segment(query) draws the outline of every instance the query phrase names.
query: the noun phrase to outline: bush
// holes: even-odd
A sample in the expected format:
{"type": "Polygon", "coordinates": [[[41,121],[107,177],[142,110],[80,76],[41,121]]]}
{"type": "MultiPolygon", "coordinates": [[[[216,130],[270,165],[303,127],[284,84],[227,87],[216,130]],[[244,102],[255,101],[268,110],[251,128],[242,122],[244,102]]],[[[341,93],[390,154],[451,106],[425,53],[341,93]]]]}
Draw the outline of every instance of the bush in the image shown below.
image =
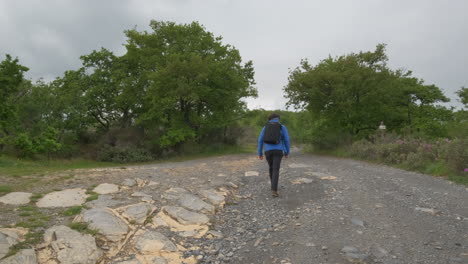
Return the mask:
{"type": "Polygon", "coordinates": [[[113,147],[109,146],[104,148],[99,152],[98,156],[98,160],[103,161],[121,163],[138,162],[152,161],[154,158],[151,153],[147,150],[142,148],[132,147],[113,147]]]}
{"type": "Polygon", "coordinates": [[[448,164],[451,169],[457,172],[457,174],[462,174],[468,167],[468,139],[457,139],[448,143],[446,160],[448,164]]]}

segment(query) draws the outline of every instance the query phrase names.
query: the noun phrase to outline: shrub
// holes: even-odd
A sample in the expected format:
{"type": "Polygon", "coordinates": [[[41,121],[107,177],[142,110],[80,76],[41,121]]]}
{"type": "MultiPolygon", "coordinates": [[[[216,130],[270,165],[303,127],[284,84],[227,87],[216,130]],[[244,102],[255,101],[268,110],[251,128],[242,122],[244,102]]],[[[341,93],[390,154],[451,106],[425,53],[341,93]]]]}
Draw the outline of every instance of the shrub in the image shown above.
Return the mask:
{"type": "Polygon", "coordinates": [[[461,175],[465,170],[468,166],[468,140],[466,139],[456,139],[449,143],[449,144],[447,148],[446,159],[448,164],[450,168],[456,172],[461,175]]]}
{"type": "Polygon", "coordinates": [[[102,149],[98,155],[98,160],[103,161],[120,163],[137,162],[143,162],[153,160],[154,158],[151,153],[147,150],[142,148],[130,147],[113,147],[109,146],[102,149]]]}

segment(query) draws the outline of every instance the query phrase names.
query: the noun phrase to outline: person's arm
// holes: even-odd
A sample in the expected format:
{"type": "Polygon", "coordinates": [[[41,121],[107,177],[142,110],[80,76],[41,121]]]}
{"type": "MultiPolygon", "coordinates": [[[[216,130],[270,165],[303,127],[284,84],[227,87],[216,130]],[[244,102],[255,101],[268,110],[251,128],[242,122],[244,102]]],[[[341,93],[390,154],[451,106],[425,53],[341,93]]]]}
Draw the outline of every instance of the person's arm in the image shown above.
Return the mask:
{"type": "Polygon", "coordinates": [[[284,126],[282,126],[282,131],[284,139],[283,141],[284,143],[284,151],[286,156],[288,156],[290,152],[290,140],[288,132],[286,127],[284,126]]]}
{"type": "Polygon", "coordinates": [[[265,127],[264,126],[258,138],[258,155],[259,159],[263,159],[263,143],[265,127]]]}

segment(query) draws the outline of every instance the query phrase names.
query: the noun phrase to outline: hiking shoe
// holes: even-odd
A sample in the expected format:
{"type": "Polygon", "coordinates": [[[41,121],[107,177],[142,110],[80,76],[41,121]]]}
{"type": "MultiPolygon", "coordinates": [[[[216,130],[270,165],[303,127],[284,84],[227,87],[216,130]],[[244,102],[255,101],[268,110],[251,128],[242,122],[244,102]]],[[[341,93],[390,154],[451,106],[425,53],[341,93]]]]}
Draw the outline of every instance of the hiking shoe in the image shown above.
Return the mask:
{"type": "Polygon", "coordinates": [[[279,195],[277,191],[272,191],[272,197],[278,197],[279,195]]]}

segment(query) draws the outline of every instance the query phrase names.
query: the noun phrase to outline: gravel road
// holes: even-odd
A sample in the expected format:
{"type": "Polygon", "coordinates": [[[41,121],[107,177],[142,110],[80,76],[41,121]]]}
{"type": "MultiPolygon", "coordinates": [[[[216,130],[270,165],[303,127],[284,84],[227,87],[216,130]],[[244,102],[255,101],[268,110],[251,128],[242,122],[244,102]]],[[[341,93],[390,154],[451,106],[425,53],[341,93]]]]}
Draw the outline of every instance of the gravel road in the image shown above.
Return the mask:
{"type": "MultiPolygon", "coordinates": [[[[166,227],[154,228],[151,223],[138,228],[156,230],[161,232],[174,242],[185,247],[184,258],[193,258],[199,263],[283,264],[360,263],[410,264],[416,263],[451,264],[468,263],[468,188],[439,178],[360,161],[302,154],[298,150],[293,152],[289,159],[283,159],[280,175],[280,198],[271,198],[267,162],[258,160],[254,155],[231,155],[180,162],[170,162],[127,167],[78,170],[47,176],[52,179],[68,176],[62,181],[50,180],[50,184],[38,184],[28,191],[36,193],[75,188],[91,189],[102,183],[120,184],[129,179],[140,179],[155,184],[141,187],[124,188],[109,197],[119,204],[108,206],[115,209],[123,205],[135,204],[139,198],[132,194],[137,191],[146,193],[157,210],[151,216],[158,214],[161,208],[169,203],[163,197],[172,188],[181,187],[193,194],[200,194],[200,190],[211,189],[225,190],[227,194],[225,206],[210,215],[210,236],[197,237],[183,237],[166,227]]],[[[7,227],[19,221],[26,221],[14,205],[0,205],[0,227],[7,227]]],[[[44,229],[56,225],[67,225],[75,216],[66,217],[61,214],[64,209],[35,208],[35,210],[51,217],[44,229]]],[[[132,259],[133,249],[119,251],[119,259],[132,259]]],[[[113,258],[108,258],[113,260],[100,263],[141,263],[137,262],[118,262],[113,258]]]]}
{"type": "Polygon", "coordinates": [[[280,177],[280,198],[271,198],[266,162],[260,160],[250,169],[260,172],[258,177],[241,177],[241,187],[238,194],[241,199],[228,205],[221,213],[216,215],[215,228],[224,234],[224,239],[215,246],[216,258],[207,259],[216,263],[292,263],[296,264],[315,263],[386,263],[390,264],[405,263],[468,263],[468,188],[443,179],[384,166],[346,159],[293,153],[289,159],[283,159],[280,177]]]}

